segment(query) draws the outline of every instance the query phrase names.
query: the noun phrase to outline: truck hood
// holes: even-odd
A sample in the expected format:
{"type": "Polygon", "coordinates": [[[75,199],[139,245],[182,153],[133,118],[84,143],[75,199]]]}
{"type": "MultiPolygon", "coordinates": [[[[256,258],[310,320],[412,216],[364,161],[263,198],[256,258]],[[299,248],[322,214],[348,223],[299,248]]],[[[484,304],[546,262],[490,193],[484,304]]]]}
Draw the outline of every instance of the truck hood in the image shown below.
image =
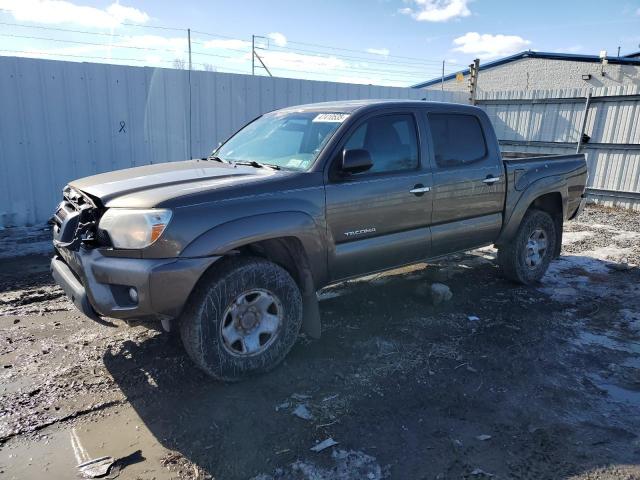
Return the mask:
{"type": "Polygon", "coordinates": [[[264,180],[276,174],[283,173],[267,168],[257,168],[249,166],[238,166],[207,160],[189,160],[191,161],[174,162],[149,165],[110,172],[83,178],[70,182],[70,186],[87,194],[100,202],[104,207],[150,208],[181,196],[197,194],[202,191],[235,186],[241,184],[264,180]]]}

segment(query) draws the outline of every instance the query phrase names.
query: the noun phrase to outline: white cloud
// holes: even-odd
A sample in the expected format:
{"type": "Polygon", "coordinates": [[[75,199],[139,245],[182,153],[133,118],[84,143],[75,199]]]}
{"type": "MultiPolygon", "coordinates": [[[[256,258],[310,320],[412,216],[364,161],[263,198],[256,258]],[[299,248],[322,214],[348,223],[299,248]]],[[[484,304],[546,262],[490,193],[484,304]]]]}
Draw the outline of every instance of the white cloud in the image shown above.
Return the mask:
{"type": "Polygon", "coordinates": [[[489,34],[480,34],[476,32],[469,32],[464,35],[453,40],[453,42],[456,46],[453,50],[459,52],[476,56],[482,59],[488,59],[510,55],[526,48],[531,44],[531,42],[519,36],[513,35],[505,35],[499,34],[495,35],[489,34]]]}
{"type": "Polygon", "coordinates": [[[376,55],[385,56],[385,57],[389,55],[391,51],[387,48],[378,48],[380,49],[374,48],[369,48],[365,50],[367,51],[365,52],[376,55]]]}
{"type": "Polygon", "coordinates": [[[123,22],[146,23],[149,19],[148,14],[136,8],[124,6],[118,3],[113,3],[105,9],[75,4],[64,0],[0,0],[0,8],[11,13],[16,20],[29,22],[49,24],[74,24],[87,27],[102,28],[114,28],[120,26],[123,22]]]}
{"type": "Polygon", "coordinates": [[[413,8],[408,7],[400,9],[399,12],[403,14],[410,15],[415,19],[419,21],[438,22],[445,22],[452,19],[470,16],[471,12],[468,7],[469,0],[405,0],[413,5],[413,8]]]}
{"type": "Polygon", "coordinates": [[[264,50],[259,53],[268,68],[278,69],[278,68],[294,70],[305,72],[315,71],[316,72],[324,72],[328,70],[348,68],[349,64],[343,60],[330,56],[323,56],[300,54],[292,52],[287,52],[264,50]]]}
{"type": "Polygon", "coordinates": [[[136,35],[126,37],[112,44],[113,47],[129,47],[149,49],[167,50],[174,55],[184,55],[188,48],[188,46],[186,38],[180,37],[166,37],[155,35],[136,35]]]}
{"type": "Polygon", "coordinates": [[[216,39],[204,42],[204,47],[211,49],[231,49],[235,50],[244,49],[249,49],[250,52],[251,42],[243,40],[235,39],[216,39]]]}
{"type": "Polygon", "coordinates": [[[281,33],[277,32],[272,32],[267,35],[268,38],[272,40],[275,44],[275,45],[279,47],[283,47],[287,45],[287,39],[285,35],[281,33]]]}

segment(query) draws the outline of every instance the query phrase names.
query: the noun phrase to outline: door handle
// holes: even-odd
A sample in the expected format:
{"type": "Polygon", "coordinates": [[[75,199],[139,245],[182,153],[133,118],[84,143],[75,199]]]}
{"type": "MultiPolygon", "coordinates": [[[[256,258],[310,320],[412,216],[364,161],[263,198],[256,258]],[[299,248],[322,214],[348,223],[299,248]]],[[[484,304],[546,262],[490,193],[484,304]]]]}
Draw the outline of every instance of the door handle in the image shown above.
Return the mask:
{"type": "Polygon", "coordinates": [[[492,184],[500,180],[501,177],[498,176],[498,177],[489,176],[483,180],[483,183],[488,184],[492,184]]]}
{"type": "Polygon", "coordinates": [[[409,192],[413,194],[419,195],[430,191],[431,188],[419,184],[409,191],[409,192]]]}

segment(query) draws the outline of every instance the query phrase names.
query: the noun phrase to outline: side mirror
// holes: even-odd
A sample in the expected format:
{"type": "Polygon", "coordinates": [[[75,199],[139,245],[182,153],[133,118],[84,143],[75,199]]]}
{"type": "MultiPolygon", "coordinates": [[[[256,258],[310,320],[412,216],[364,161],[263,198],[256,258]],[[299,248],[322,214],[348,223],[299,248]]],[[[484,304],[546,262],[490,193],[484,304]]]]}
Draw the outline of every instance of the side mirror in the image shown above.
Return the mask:
{"type": "Polygon", "coordinates": [[[373,165],[371,157],[368,151],[364,149],[351,149],[349,150],[344,150],[341,167],[341,172],[352,173],[360,173],[369,170],[373,165]]]}

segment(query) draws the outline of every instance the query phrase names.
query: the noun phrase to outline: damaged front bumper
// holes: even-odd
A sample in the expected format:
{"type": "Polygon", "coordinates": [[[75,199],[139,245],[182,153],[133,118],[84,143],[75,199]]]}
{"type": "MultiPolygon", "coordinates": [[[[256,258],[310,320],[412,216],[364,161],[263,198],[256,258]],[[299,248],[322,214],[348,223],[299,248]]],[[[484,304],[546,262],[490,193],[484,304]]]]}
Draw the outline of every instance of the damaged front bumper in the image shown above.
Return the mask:
{"type": "Polygon", "coordinates": [[[51,269],[53,277],[78,309],[89,318],[96,320],[101,316],[125,319],[142,319],[152,317],[162,320],[169,320],[179,316],[192,290],[204,271],[220,257],[155,259],[127,258],[104,255],[99,249],[87,249],[81,248],[77,251],[58,248],[57,255],[51,260],[51,269]]]}

